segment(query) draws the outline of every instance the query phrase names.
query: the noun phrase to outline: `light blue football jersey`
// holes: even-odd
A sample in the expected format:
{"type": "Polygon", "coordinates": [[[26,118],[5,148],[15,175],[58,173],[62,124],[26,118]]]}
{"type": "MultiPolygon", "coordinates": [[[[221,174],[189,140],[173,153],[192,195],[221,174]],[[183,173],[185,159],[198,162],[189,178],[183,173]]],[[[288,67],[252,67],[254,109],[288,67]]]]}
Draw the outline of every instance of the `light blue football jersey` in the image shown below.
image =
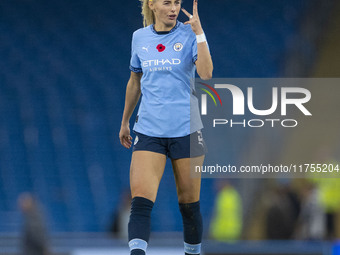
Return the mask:
{"type": "Polygon", "coordinates": [[[134,32],[132,40],[132,49],[130,65],[130,70],[134,72],[142,72],[141,85],[141,90],[142,96],[135,124],[133,129],[137,132],[154,137],[183,137],[203,128],[199,112],[198,100],[194,93],[194,81],[196,68],[195,63],[197,59],[197,46],[196,37],[190,26],[177,21],[176,25],[170,32],[164,33],[158,33],[154,30],[153,25],[140,29],[134,32]]]}

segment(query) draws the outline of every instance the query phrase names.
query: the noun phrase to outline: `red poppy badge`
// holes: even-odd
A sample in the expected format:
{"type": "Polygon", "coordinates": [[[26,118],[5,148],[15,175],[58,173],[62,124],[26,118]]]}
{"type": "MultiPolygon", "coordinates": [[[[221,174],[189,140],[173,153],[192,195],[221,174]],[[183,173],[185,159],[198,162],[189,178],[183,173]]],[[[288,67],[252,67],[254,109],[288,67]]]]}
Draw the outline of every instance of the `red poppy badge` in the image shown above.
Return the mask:
{"type": "Polygon", "coordinates": [[[163,52],[164,51],[166,47],[162,44],[158,44],[157,47],[156,47],[159,52],[163,52]]]}

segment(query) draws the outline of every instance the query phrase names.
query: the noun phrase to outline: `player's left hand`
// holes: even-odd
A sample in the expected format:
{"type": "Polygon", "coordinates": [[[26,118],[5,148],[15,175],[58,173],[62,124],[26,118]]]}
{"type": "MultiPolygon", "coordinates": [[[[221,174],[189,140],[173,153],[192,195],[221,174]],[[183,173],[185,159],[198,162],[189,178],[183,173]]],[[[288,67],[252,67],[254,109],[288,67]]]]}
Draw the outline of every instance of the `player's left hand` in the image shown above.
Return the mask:
{"type": "Polygon", "coordinates": [[[189,19],[190,20],[184,23],[185,24],[190,24],[193,31],[196,35],[198,35],[203,34],[203,30],[201,24],[198,13],[198,0],[193,0],[193,13],[192,15],[183,8],[182,9],[182,10],[189,19]]]}

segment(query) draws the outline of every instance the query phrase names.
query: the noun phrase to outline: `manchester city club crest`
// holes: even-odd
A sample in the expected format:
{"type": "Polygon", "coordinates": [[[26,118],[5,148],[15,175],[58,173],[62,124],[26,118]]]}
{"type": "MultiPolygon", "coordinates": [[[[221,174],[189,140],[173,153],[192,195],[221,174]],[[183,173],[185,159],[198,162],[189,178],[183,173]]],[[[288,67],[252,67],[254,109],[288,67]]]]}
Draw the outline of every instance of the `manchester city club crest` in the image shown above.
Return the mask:
{"type": "Polygon", "coordinates": [[[174,48],[175,52],[176,50],[177,52],[182,50],[183,48],[183,44],[179,43],[176,43],[173,48],[174,48]]]}

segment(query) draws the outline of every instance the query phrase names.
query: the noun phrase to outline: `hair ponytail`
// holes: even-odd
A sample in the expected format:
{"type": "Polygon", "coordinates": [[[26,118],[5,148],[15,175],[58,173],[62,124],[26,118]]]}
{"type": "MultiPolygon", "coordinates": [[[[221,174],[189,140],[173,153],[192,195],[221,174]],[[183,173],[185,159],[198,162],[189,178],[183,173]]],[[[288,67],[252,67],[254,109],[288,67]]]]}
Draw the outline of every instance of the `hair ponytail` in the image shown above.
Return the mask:
{"type": "MultiPolygon", "coordinates": [[[[148,26],[155,23],[155,19],[154,14],[150,8],[149,9],[149,5],[148,5],[150,0],[145,0],[140,0],[142,4],[142,11],[141,13],[143,17],[143,23],[144,27],[148,26]]],[[[157,1],[155,0],[151,0],[152,1],[157,1]]]]}

